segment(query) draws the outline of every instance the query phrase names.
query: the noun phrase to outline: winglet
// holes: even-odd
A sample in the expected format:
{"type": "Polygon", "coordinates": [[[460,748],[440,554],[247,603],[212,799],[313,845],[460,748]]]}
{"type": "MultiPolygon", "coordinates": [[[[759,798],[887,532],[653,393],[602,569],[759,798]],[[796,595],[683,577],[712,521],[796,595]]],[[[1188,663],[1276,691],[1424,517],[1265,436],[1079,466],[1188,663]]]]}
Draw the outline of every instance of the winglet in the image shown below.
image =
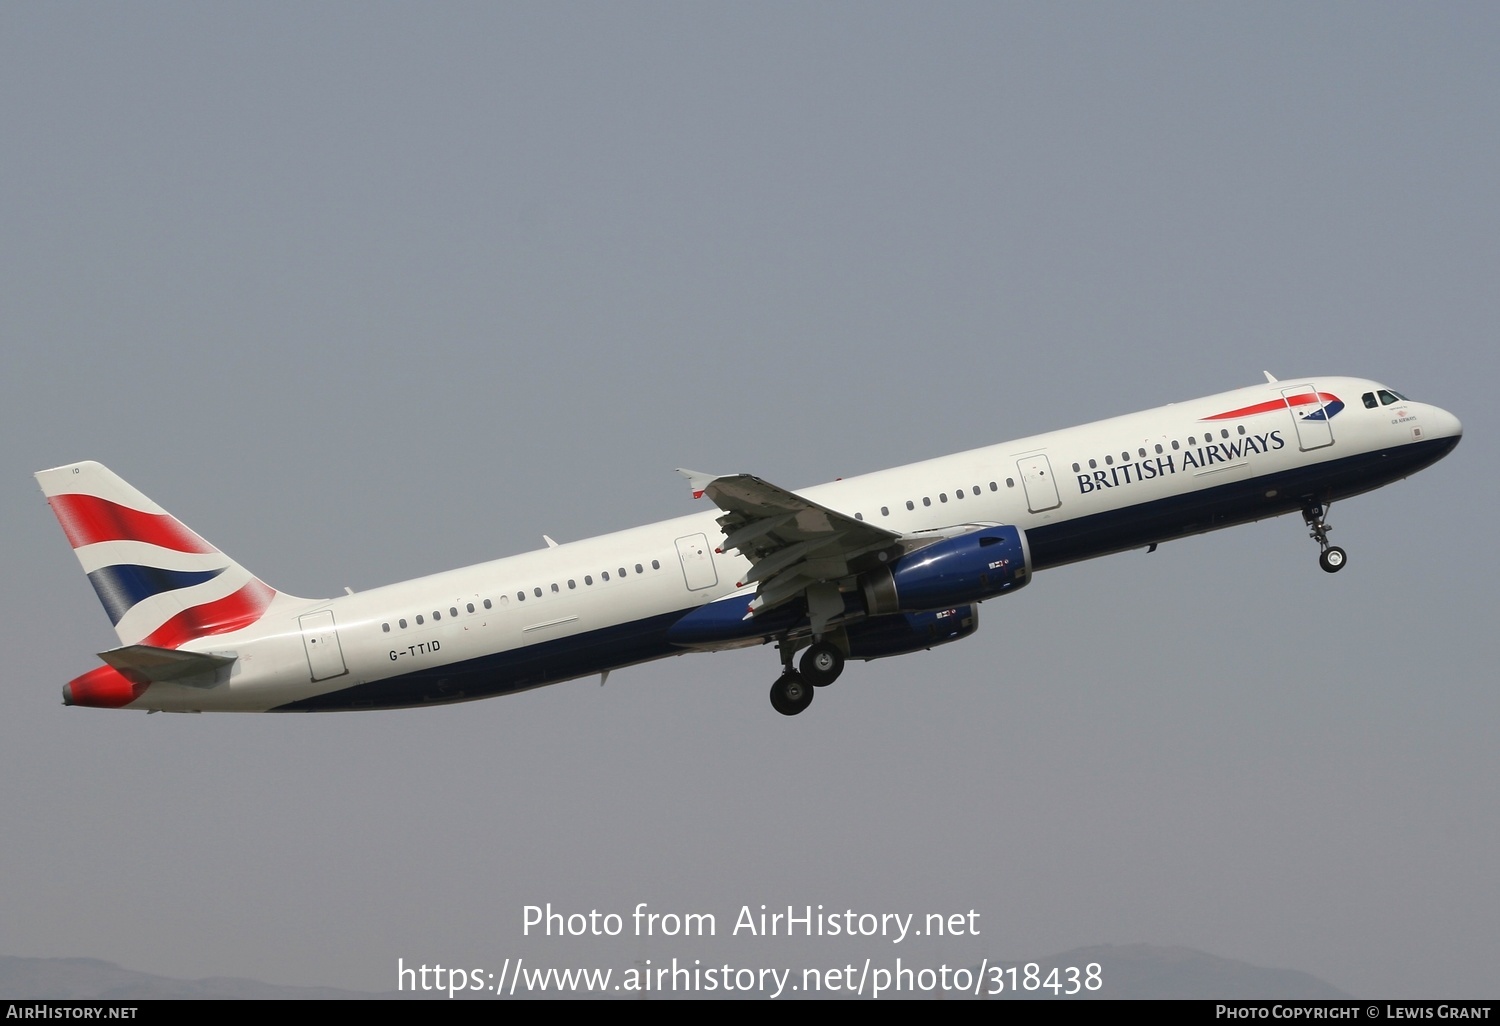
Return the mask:
{"type": "Polygon", "coordinates": [[[710,484],[722,475],[702,473],[678,467],[676,472],[689,480],[692,493],[694,499],[702,498],[710,484]]]}

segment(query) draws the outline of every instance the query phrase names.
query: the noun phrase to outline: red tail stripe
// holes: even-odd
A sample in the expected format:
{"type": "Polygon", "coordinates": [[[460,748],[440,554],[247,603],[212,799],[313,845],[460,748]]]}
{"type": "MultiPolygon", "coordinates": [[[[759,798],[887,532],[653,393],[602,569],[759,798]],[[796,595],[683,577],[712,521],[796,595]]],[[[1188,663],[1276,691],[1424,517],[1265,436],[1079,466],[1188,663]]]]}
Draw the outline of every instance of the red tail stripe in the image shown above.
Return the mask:
{"type": "Polygon", "coordinates": [[[145,513],[96,496],[84,494],[64,494],[50,497],[49,502],[73,548],[106,541],[129,540],[146,542],[179,552],[196,553],[213,553],[217,550],[170,515],[145,513]]]}
{"type": "Polygon", "coordinates": [[[1288,396],[1283,399],[1274,400],[1202,418],[1207,421],[1238,418],[1283,409],[1289,406],[1297,406],[1315,403],[1336,401],[1336,397],[1326,393],[1303,393],[1288,396]]]}
{"type": "Polygon", "coordinates": [[[250,625],[261,617],[275,594],[274,590],[258,580],[252,580],[239,590],[227,597],[184,610],[171,618],[142,640],[141,644],[174,649],[191,639],[207,635],[227,633],[250,625]]]}

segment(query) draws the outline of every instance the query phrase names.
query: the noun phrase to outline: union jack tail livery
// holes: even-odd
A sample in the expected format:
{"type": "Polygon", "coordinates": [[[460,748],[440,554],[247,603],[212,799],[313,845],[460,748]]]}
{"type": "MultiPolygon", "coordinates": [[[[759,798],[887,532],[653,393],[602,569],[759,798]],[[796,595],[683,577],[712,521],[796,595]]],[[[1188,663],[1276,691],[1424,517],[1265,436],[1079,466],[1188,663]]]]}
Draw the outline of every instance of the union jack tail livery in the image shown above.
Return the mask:
{"type": "Polygon", "coordinates": [[[101,464],[88,462],[42,471],[35,476],[46,498],[123,644],[174,649],[195,638],[235,631],[259,621],[277,592],[185,526],[177,519],[101,464]]]}

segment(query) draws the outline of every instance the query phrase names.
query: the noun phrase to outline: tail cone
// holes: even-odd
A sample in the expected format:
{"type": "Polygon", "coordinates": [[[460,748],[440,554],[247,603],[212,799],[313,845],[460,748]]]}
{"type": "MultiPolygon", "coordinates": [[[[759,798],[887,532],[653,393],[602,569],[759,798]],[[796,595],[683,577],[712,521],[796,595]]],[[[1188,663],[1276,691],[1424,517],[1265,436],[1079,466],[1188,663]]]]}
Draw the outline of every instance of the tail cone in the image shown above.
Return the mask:
{"type": "Polygon", "coordinates": [[[133,683],[113,667],[107,665],[98,667],[74,679],[62,688],[64,705],[109,708],[120,708],[138,699],[150,685],[149,683],[133,683]]]}

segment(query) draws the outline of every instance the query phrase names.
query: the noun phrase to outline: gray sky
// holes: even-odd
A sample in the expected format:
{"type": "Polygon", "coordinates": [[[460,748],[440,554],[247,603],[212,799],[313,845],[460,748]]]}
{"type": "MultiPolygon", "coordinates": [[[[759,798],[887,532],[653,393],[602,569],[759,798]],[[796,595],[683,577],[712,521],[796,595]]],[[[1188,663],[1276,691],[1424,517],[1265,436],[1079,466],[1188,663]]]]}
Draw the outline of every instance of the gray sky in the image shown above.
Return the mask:
{"type": "Polygon", "coordinates": [[[1500,945],[1495,498],[1494,327],[1500,320],[1500,11],[1492,5],[647,4],[213,5],[0,5],[0,491],[9,683],[0,693],[0,953],[99,957],[153,973],[390,990],[397,959],[487,969],[515,956],[557,965],[705,958],[752,966],[1027,959],[1086,944],[1147,942],[1303,970],[1364,996],[1495,997],[1500,945]],[[770,650],[681,658],[523,695],[441,709],[329,716],[148,716],[61,707],[58,689],[116,642],[30,474],[69,460],[100,459],[280,590],[311,596],[367,587],[696,510],[674,466],[754,473],[791,488],[1257,382],[1262,373],[1367,375],[1460,415],[1466,440],[1437,468],[1331,511],[1348,570],[1327,577],[1295,516],[1045,573],[1020,595],[984,605],[978,636],[934,652],[855,666],[796,721],[769,709],[770,650]],[[907,943],[725,938],[736,911],[764,903],[874,912],[980,911],[981,937],[907,943]],[[715,912],[714,942],[523,938],[522,906],[549,902],[563,910],[715,912]]]}

